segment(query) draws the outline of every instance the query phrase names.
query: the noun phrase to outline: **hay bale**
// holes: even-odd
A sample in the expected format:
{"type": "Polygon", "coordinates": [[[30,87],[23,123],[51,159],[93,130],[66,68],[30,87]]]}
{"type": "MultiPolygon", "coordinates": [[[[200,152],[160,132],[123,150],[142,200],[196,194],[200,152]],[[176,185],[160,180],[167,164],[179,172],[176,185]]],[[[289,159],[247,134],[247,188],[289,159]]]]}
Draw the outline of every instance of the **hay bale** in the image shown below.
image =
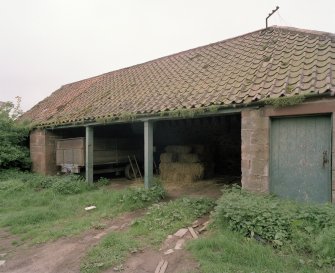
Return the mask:
{"type": "Polygon", "coordinates": [[[160,162],[165,163],[169,163],[178,161],[177,160],[177,155],[173,153],[162,153],[160,156],[160,162]]]}
{"type": "Polygon", "coordinates": [[[181,145],[170,145],[165,148],[165,151],[168,153],[185,154],[190,153],[192,151],[192,147],[191,146],[181,145]]]}
{"type": "Polygon", "coordinates": [[[193,154],[178,154],[178,162],[185,163],[196,163],[201,161],[198,155],[199,154],[195,154],[191,153],[193,154]]]}
{"type": "Polygon", "coordinates": [[[181,183],[188,183],[196,181],[202,179],[204,175],[204,171],[205,169],[203,164],[201,163],[181,163],[177,162],[175,163],[161,163],[160,166],[160,175],[161,179],[167,182],[180,184],[181,183]]]}

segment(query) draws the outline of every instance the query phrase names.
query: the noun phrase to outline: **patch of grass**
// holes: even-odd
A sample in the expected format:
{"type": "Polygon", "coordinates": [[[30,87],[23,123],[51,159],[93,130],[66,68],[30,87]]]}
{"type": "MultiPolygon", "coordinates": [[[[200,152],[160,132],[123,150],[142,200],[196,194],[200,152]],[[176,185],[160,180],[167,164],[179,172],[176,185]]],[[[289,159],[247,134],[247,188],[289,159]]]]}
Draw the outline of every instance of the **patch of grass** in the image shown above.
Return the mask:
{"type": "Polygon", "coordinates": [[[99,245],[91,249],[81,265],[81,269],[80,272],[87,273],[94,273],[103,271],[105,269],[112,267],[117,267],[121,269],[124,258],[128,253],[132,251],[136,251],[138,246],[138,242],[133,240],[128,234],[120,232],[114,232],[109,234],[103,239],[99,245]]]}
{"type": "Polygon", "coordinates": [[[98,181],[96,183],[97,186],[107,186],[111,184],[111,180],[107,178],[103,177],[100,177],[98,181]]]}
{"type": "Polygon", "coordinates": [[[113,232],[103,238],[99,244],[91,249],[83,260],[81,267],[81,272],[88,273],[92,273],[99,272],[109,267],[117,267],[121,268],[126,256],[131,252],[148,246],[157,247],[168,235],[173,233],[180,228],[187,226],[200,216],[207,213],[213,209],[214,203],[212,200],[204,198],[184,198],[164,203],[156,204],[150,207],[146,215],[143,217],[134,221],[129,229],[123,232],[113,232]]]}
{"type": "Polygon", "coordinates": [[[205,198],[182,198],[172,202],[156,204],[150,207],[146,216],[135,221],[129,231],[133,237],[142,237],[142,240],[147,243],[145,244],[158,245],[165,239],[167,235],[193,222],[197,218],[211,211],[214,207],[214,203],[211,199],[205,198]]]}
{"type": "Polygon", "coordinates": [[[335,209],[333,205],[327,204],[309,204],[297,203],[277,198],[273,196],[255,194],[244,191],[237,187],[232,187],[225,190],[222,196],[218,201],[214,216],[215,224],[219,228],[237,232],[246,237],[253,238],[284,252],[290,253],[303,256],[314,265],[319,267],[335,265],[335,209]]]}
{"type": "Polygon", "coordinates": [[[301,258],[299,255],[290,253],[289,255],[274,249],[269,245],[264,245],[252,239],[244,237],[240,234],[224,229],[212,231],[208,236],[199,239],[190,241],[187,245],[187,248],[199,262],[203,273],[237,273],[246,272],[269,273],[277,272],[278,273],[296,272],[303,273],[332,272],[331,269],[319,269],[312,265],[308,265],[309,260],[301,258]]]}
{"type": "Polygon", "coordinates": [[[65,236],[77,234],[83,231],[96,226],[104,221],[113,218],[121,213],[146,207],[160,200],[164,197],[165,193],[161,186],[156,186],[149,190],[142,188],[133,188],[116,191],[110,191],[106,187],[88,186],[79,176],[72,176],[50,177],[29,173],[24,173],[13,170],[0,172],[0,227],[8,228],[13,233],[19,235],[22,240],[27,240],[33,243],[39,243],[65,236]],[[97,209],[87,212],[84,210],[85,206],[95,205],[97,209]]]}

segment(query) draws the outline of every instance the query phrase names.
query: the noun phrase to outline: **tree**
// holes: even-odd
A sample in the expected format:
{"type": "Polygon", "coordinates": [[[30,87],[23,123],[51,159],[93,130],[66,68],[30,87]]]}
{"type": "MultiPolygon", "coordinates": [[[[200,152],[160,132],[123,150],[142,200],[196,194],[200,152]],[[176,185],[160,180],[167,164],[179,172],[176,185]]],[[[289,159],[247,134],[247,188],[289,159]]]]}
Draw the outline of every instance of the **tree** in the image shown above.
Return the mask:
{"type": "Polygon", "coordinates": [[[24,169],[29,169],[31,164],[29,153],[28,145],[27,145],[29,134],[29,127],[25,124],[18,122],[17,119],[22,113],[22,111],[20,107],[21,99],[20,97],[16,97],[17,100],[15,104],[11,102],[5,102],[0,105],[0,168],[7,168],[16,167],[24,169]]]}

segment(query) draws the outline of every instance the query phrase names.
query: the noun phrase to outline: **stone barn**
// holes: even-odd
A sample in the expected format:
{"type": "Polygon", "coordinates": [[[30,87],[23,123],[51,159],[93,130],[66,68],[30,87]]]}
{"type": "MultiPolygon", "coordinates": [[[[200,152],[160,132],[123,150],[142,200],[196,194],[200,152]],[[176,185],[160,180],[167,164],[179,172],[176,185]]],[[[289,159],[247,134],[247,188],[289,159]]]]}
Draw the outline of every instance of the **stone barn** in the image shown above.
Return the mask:
{"type": "MultiPolygon", "coordinates": [[[[330,33],[274,26],[268,28],[157,59],[62,86],[23,115],[23,119],[34,122],[30,137],[30,148],[34,172],[53,174],[59,171],[57,143],[61,139],[82,139],[70,156],[76,157],[80,152],[85,154],[81,158],[87,181],[92,182],[94,172],[101,170],[94,167],[96,158],[112,156],[112,146],[130,150],[127,144],[101,144],[101,139],[131,139],[130,143],[141,142],[142,158],[138,159],[143,163],[145,187],[150,187],[155,167],[167,146],[182,147],[186,145],[201,145],[209,148],[213,164],[210,170],[216,174],[232,174],[241,176],[242,188],[257,192],[269,192],[285,198],[317,202],[332,202],[335,198],[335,163],[332,159],[335,154],[335,117],[335,35],[330,33]]],[[[116,153],[117,158],[121,157],[121,153],[116,153]]]]}

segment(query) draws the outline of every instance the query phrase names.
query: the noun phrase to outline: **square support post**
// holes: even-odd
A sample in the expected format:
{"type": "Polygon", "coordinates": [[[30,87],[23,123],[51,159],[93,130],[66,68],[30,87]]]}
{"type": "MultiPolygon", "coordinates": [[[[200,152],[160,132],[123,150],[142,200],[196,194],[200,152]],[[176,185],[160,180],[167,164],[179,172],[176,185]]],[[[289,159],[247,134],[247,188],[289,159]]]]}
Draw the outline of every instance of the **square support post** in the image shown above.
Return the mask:
{"type": "Polygon", "coordinates": [[[144,124],[144,185],[146,189],[150,188],[152,186],[153,174],[153,123],[150,121],[145,121],[144,124]]]}
{"type": "Polygon", "coordinates": [[[86,182],[93,184],[93,127],[86,126],[86,145],[85,149],[86,153],[86,160],[85,164],[86,170],[85,174],[86,176],[86,182]]]}

